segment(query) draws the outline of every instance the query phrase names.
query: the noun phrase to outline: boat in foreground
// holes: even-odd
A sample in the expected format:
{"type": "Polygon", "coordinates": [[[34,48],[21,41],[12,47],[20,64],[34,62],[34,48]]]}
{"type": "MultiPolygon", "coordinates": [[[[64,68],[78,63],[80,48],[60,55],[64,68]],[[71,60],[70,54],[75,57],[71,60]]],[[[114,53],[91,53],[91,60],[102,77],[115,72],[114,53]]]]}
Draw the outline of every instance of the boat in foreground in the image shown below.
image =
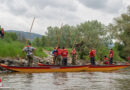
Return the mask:
{"type": "Polygon", "coordinates": [[[88,67],[87,65],[83,66],[50,66],[36,67],[24,67],[12,66],[8,66],[4,64],[0,64],[1,67],[14,71],[21,72],[32,73],[36,73],[51,72],[75,72],[86,71],[88,67]]]}
{"type": "Polygon", "coordinates": [[[79,66],[49,66],[35,67],[24,67],[12,66],[8,66],[4,64],[0,64],[1,67],[11,70],[19,72],[32,73],[36,73],[51,72],[80,72],[84,71],[93,72],[106,72],[120,69],[128,67],[128,65],[116,65],[104,66],[98,65],[100,66],[93,66],[89,65],[79,66]]]}

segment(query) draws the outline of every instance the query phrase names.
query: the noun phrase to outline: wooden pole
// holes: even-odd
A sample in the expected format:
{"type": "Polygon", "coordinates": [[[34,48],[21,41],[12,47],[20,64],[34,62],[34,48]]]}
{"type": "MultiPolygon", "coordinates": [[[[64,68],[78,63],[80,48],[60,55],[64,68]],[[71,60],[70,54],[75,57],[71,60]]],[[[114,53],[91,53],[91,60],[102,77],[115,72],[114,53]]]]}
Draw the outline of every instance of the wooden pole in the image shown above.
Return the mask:
{"type": "Polygon", "coordinates": [[[60,29],[60,35],[58,37],[58,31],[56,31],[57,37],[57,46],[59,46],[60,39],[62,35],[62,28],[63,24],[62,22],[60,29]]]}
{"type": "Polygon", "coordinates": [[[68,44],[70,40],[70,29],[68,32],[68,37],[66,43],[66,49],[68,46],[68,44]]]}
{"type": "Polygon", "coordinates": [[[31,25],[29,34],[29,38],[31,41],[31,33],[32,29],[35,19],[35,17],[34,17],[31,25]]]}

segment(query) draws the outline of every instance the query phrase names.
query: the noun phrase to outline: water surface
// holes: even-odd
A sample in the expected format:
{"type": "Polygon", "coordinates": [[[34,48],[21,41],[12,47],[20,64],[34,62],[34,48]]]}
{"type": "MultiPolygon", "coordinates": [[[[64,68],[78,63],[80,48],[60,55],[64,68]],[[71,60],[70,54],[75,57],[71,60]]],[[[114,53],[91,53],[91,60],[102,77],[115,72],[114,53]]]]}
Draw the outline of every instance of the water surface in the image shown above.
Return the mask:
{"type": "Polygon", "coordinates": [[[30,74],[26,73],[20,73],[2,74],[0,75],[3,79],[3,81],[4,87],[8,87],[15,88],[15,90],[130,90],[130,68],[125,68],[127,69],[118,70],[118,71],[103,73],[105,72],[76,72],[70,73],[72,72],[64,73],[34,73],[30,74]]]}

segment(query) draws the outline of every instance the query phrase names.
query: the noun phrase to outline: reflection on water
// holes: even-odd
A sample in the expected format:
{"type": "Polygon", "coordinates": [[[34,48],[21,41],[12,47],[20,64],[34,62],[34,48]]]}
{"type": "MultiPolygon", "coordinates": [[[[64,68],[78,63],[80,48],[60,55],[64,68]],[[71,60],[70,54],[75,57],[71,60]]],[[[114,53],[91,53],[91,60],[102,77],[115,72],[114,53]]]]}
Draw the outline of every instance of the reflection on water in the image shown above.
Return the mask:
{"type": "Polygon", "coordinates": [[[20,73],[2,74],[0,75],[3,79],[3,83],[5,87],[12,87],[17,89],[15,90],[130,90],[130,68],[126,68],[118,71],[106,73],[100,72],[77,72],[69,73],[71,72],[65,73],[35,73],[31,74],[25,73],[20,73]]]}
{"type": "Polygon", "coordinates": [[[67,79],[67,73],[52,73],[53,75],[53,80],[54,78],[53,83],[53,84],[58,85],[64,85],[66,83],[67,79]]]}

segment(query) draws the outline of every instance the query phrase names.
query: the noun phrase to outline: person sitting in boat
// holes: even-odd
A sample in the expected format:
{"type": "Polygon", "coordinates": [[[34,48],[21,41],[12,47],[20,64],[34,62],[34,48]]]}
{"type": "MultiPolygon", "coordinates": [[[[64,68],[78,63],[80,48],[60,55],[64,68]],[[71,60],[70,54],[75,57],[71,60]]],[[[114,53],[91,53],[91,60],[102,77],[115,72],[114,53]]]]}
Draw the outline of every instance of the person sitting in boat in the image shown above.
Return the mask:
{"type": "Polygon", "coordinates": [[[61,52],[62,58],[62,64],[63,66],[67,66],[67,62],[68,50],[63,47],[62,50],[62,54],[61,52]]]}
{"type": "Polygon", "coordinates": [[[109,64],[113,64],[113,60],[114,52],[111,48],[109,51],[109,64]]]}
{"type": "Polygon", "coordinates": [[[33,63],[33,52],[37,49],[33,47],[32,48],[31,43],[28,43],[28,46],[24,47],[23,52],[23,53],[26,52],[26,54],[28,61],[28,66],[31,67],[33,63]]]}
{"type": "Polygon", "coordinates": [[[91,48],[90,52],[89,53],[89,54],[91,65],[95,65],[95,50],[91,48]]]}
{"type": "Polygon", "coordinates": [[[77,56],[78,56],[76,51],[75,48],[74,48],[71,53],[72,55],[72,65],[76,65],[76,60],[77,56]]]}
{"type": "Polygon", "coordinates": [[[108,65],[109,63],[109,58],[108,60],[107,56],[104,56],[104,64],[108,65]]]}
{"type": "Polygon", "coordinates": [[[130,64],[130,55],[129,57],[128,55],[126,64],[130,64]]]}
{"type": "Polygon", "coordinates": [[[61,58],[62,48],[61,50],[59,46],[56,51],[56,58],[55,65],[61,65],[61,64],[62,56],[61,58]]]}

